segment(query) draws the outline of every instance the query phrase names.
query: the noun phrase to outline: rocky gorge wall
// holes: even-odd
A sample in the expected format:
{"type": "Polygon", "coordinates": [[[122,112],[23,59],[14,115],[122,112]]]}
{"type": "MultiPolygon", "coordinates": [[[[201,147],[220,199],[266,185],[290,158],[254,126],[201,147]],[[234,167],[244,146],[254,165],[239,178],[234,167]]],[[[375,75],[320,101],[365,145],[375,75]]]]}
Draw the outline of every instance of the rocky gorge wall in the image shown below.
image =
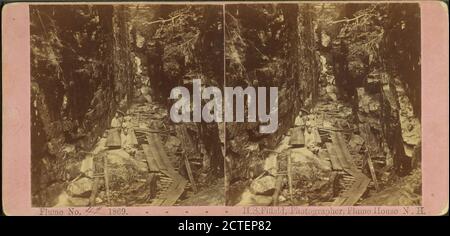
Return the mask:
{"type": "MultiPolygon", "coordinates": [[[[168,113],[175,100],[169,99],[172,88],[179,86],[184,86],[193,94],[192,87],[194,79],[199,79],[204,87],[213,86],[223,88],[223,27],[222,6],[207,5],[205,6],[160,6],[159,11],[159,18],[172,20],[164,20],[153,31],[145,25],[137,25],[136,29],[146,35],[146,44],[143,48],[147,57],[147,73],[143,73],[149,77],[150,86],[156,100],[167,106],[168,113]]],[[[222,144],[223,140],[223,125],[216,123],[199,122],[199,123],[177,123],[177,137],[181,139],[183,144],[183,150],[188,159],[203,159],[203,170],[208,170],[205,177],[199,182],[214,181],[224,176],[222,144]]],[[[205,99],[201,102],[205,105],[205,99]]]]}
{"type": "Polygon", "coordinates": [[[342,14],[348,18],[361,15],[365,21],[351,23],[342,28],[340,33],[345,35],[345,43],[350,50],[345,63],[349,65],[349,75],[360,74],[365,75],[360,77],[361,85],[357,90],[357,100],[359,104],[358,118],[360,122],[369,124],[378,136],[381,146],[385,146],[388,159],[392,158],[392,164],[397,175],[408,175],[413,167],[420,165],[420,137],[421,95],[420,40],[420,12],[419,5],[415,4],[401,5],[402,4],[374,5],[364,5],[350,4],[341,9],[342,14]],[[372,110],[361,111],[362,104],[366,102],[368,97],[373,100],[368,105],[379,108],[372,110]],[[367,36],[360,39],[365,33],[367,36]],[[364,71],[358,68],[366,68],[364,71]]]}
{"type": "Polygon", "coordinates": [[[311,104],[317,93],[318,79],[319,74],[317,57],[315,53],[315,46],[312,6],[307,4],[297,5],[287,5],[281,4],[275,5],[265,4],[249,6],[244,4],[226,6],[225,20],[226,24],[226,85],[233,87],[240,86],[244,88],[248,86],[261,87],[278,87],[278,130],[272,134],[261,134],[258,130],[260,123],[226,123],[227,152],[226,171],[228,185],[239,179],[255,177],[261,172],[264,158],[278,143],[294,122],[295,117],[303,106],[311,104]]]}
{"type": "Polygon", "coordinates": [[[327,8],[323,8],[320,15],[334,15],[335,20],[330,20],[325,17],[320,18],[318,32],[321,36],[319,42],[320,52],[333,67],[335,82],[343,97],[352,103],[356,122],[369,124],[379,143],[378,152],[387,157],[389,166],[393,164],[396,174],[407,175],[411,170],[411,166],[416,166],[419,158],[412,154],[420,148],[420,93],[421,89],[420,48],[420,12],[419,5],[415,4],[404,5],[400,4],[347,4],[343,5],[331,4],[327,8]]]}
{"type": "Polygon", "coordinates": [[[33,205],[47,206],[52,204],[52,200],[64,187],[64,181],[68,181],[76,177],[72,170],[84,156],[83,150],[89,150],[109,124],[110,120],[116,111],[127,106],[131,95],[134,76],[132,54],[130,47],[129,29],[127,23],[128,14],[123,6],[98,5],[94,6],[86,5],[68,7],[50,6],[30,6],[31,56],[31,109],[32,185],[33,205]]]}

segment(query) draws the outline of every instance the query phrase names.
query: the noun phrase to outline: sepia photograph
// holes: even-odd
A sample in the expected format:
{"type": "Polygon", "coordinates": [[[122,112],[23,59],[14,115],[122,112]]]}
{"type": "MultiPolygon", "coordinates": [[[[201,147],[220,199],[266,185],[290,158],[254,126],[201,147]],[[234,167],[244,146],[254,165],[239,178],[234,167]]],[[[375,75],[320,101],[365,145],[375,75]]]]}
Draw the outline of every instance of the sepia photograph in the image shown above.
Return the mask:
{"type": "MultiPolygon", "coordinates": [[[[418,3],[311,3],[291,4],[225,4],[226,86],[253,86],[278,88],[278,100],[275,108],[278,118],[278,129],[269,135],[257,131],[261,122],[226,123],[226,204],[230,206],[396,206],[420,205],[422,188],[421,161],[421,86],[420,9],[418,3]]],[[[248,101],[245,113],[252,114],[252,106],[248,101]]]]}
{"type": "Polygon", "coordinates": [[[224,181],[223,124],[200,122],[175,123],[170,118],[170,108],[176,100],[170,99],[171,90],[180,85],[191,89],[194,80],[199,80],[203,85],[223,87],[223,5],[158,5],[154,4],[60,5],[30,5],[31,73],[31,137],[32,205],[36,207],[87,206],[127,206],[224,205],[224,181]]]}
{"type": "Polygon", "coordinates": [[[421,12],[419,3],[296,3],[259,3],[217,2],[213,3],[135,4],[33,4],[29,6],[31,101],[31,202],[33,207],[55,207],[128,206],[137,207],[162,206],[422,206],[421,113],[421,12]]]}

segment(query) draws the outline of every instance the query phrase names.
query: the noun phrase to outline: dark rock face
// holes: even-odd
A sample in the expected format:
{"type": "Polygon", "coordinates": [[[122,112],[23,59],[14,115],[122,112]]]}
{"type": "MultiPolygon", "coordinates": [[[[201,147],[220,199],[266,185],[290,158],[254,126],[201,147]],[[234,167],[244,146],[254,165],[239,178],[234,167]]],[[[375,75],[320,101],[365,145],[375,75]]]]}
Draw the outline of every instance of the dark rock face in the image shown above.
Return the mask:
{"type": "MultiPolygon", "coordinates": [[[[126,107],[131,96],[131,88],[133,77],[132,55],[129,45],[129,35],[127,25],[127,16],[123,6],[114,6],[100,5],[94,6],[84,5],[69,7],[47,6],[34,6],[30,8],[31,20],[31,105],[31,125],[32,166],[33,184],[33,194],[44,194],[46,187],[52,183],[63,180],[65,175],[73,178],[71,171],[67,174],[63,167],[67,160],[76,161],[83,158],[83,154],[77,151],[88,149],[94,144],[98,137],[104,130],[117,109],[126,107]],[[49,173],[44,166],[49,166],[48,170],[57,173],[49,173]]],[[[49,203],[33,201],[33,205],[46,205],[49,203]]]]}
{"type": "Polygon", "coordinates": [[[385,27],[388,30],[383,54],[387,59],[388,68],[393,70],[395,73],[405,85],[406,94],[412,103],[414,113],[420,120],[421,114],[421,70],[420,61],[421,49],[420,30],[421,26],[420,21],[420,10],[418,4],[409,4],[405,5],[397,4],[392,4],[388,11],[389,21],[386,22],[385,27]]]}
{"type": "Polygon", "coordinates": [[[357,13],[369,11],[373,19],[361,24],[348,25],[340,30],[339,35],[346,36],[334,39],[331,51],[334,56],[334,73],[336,77],[336,85],[344,91],[353,105],[353,112],[356,117],[355,121],[369,124],[380,144],[384,143],[375,149],[376,153],[381,153],[381,146],[388,146],[387,150],[393,157],[394,167],[397,174],[406,176],[411,170],[411,158],[414,146],[418,144],[413,140],[414,145],[408,144],[411,153],[405,153],[406,146],[402,136],[405,136],[406,124],[418,128],[416,122],[405,121],[405,116],[412,118],[413,114],[404,115],[406,104],[411,104],[414,115],[420,119],[420,61],[420,25],[419,8],[417,4],[402,5],[398,4],[371,6],[364,4],[345,4],[338,8],[341,16],[350,19],[357,13]],[[377,51],[367,47],[368,43],[362,43],[359,35],[363,33],[371,32],[370,39],[378,42],[377,51]]]}
{"type": "Polygon", "coordinates": [[[421,204],[422,184],[421,180],[422,176],[420,170],[415,169],[409,176],[402,179],[396,181],[390,186],[377,193],[374,194],[368,198],[361,201],[361,205],[372,206],[382,205],[391,206],[400,206],[419,205],[421,204]]]}
{"type": "MultiPolygon", "coordinates": [[[[179,86],[183,86],[189,89],[192,95],[192,84],[194,79],[200,79],[203,86],[213,86],[223,88],[223,24],[222,7],[213,5],[185,6],[174,6],[166,5],[159,7],[158,17],[165,19],[175,17],[173,21],[158,25],[157,29],[151,30],[145,25],[136,28],[146,35],[149,44],[142,49],[148,56],[145,61],[152,90],[155,100],[167,105],[168,111],[175,100],[168,99],[172,88],[179,86]]],[[[189,159],[199,158],[199,154],[209,160],[210,174],[216,177],[223,177],[223,157],[221,141],[223,134],[220,124],[202,122],[200,123],[186,123],[176,124],[178,131],[184,130],[187,132],[178,132],[182,148],[189,159]]],[[[206,100],[201,101],[205,104],[206,100]]]]}
{"type": "Polygon", "coordinates": [[[310,5],[286,5],[282,4],[274,5],[230,5],[226,7],[226,70],[226,84],[233,87],[240,86],[244,88],[248,86],[261,87],[278,87],[278,129],[273,135],[262,134],[258,132],[259,123],[227,123],[226,129],[227,147],[227,167],[229,171],[228,181],[232,182],[240,178],[247,178],[253,176],[257,171],[268,153],[263,152],[264,149],[272,149],[279,143],[282,137],[293,124],[301,106],[307,105],[316,97],[318,73],[318,62],[314,47],[314,33],[310,5]]]}

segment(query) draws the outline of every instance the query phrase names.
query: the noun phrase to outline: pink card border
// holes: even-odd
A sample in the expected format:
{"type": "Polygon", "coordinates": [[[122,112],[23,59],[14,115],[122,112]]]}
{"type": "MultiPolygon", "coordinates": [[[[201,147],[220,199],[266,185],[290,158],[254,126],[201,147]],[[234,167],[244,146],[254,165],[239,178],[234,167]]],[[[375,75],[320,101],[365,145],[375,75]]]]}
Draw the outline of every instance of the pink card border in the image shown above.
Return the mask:
{"type": "MultiPolygon", "coordinates": [[[[333,207],[232,207],[228,206],[156,207],[115,207],[125,209],[127,215],[263,215],[424,215],[442,215],[448,211],[449,186],[449,114],[448,105],[449,93],[448,89],[449,85],[448,11],[446,4],[436,1],[424,1],[419,3],[421,7],[422,49],[422,133],[423,207],[387,206],[333,207]],[[371,213],[357,213],[370,209],[371,213]]],[[[50,210],[54,210],[52,214],[63,215],[113,215],[108,207],[89,208],[31,208],[30,147],[27,143],[30,139],[30,48],[28,3],[11,3],[4,6],[2,14],[2,48],[3,122],[2,195],[4,212],[8,215],[48,215],[50,210]]]]}

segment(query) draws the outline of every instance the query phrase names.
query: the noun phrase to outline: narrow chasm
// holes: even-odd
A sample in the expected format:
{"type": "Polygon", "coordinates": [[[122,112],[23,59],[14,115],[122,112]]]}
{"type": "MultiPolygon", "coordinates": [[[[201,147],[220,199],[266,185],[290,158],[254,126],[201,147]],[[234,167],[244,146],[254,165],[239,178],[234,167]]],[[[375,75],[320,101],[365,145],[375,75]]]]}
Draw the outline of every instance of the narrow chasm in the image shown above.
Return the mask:
{"type": "Polygon", "coordinates": [[[226,86],[249,86],[278,87],[279,93],[278,104],[279,126],[275,133],[267,135],[258,134],[259,123],[226,123],[226,204],[245,206],[277,205],[284,206],[421,205],[421,188],[420,59],[420,12],[418,4],[308,4],[240,4],[225,6],[226,30],[226,86]]]}
{"type": "Polygon", "coordinates": [[[34,5],[30,8],[31,34],[31,84],[32,206],[37,207],[87,206],[160,206],[183,205],[224,205],[224,182],[223,125],[215,123],[174,123],[170,118],[170,108],[174,101],[168,97],[172,88],[179,86],[191,87],[192,79],[200,79],[205,86],[223,86],[223,42],[222,5],[34,5]]]}

